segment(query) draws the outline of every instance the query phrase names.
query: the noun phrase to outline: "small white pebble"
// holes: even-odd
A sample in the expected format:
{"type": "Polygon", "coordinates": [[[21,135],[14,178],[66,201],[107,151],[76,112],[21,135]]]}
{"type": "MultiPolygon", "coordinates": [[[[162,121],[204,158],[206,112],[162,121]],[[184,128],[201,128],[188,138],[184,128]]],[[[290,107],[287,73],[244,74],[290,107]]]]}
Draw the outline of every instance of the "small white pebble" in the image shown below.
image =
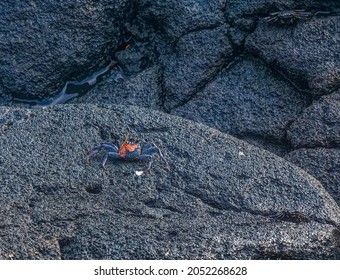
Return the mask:
{"type": "Polygon", "coordinates": [[[135,172],[137,176],[141,176],[144,172],[145,171],[135,171],[135,172]]]}
{"type": "Polygon", "coordinates": [[[241,151],[240,150],[238,154],[241,156],[244,156],[245,154],[241,151]]]}

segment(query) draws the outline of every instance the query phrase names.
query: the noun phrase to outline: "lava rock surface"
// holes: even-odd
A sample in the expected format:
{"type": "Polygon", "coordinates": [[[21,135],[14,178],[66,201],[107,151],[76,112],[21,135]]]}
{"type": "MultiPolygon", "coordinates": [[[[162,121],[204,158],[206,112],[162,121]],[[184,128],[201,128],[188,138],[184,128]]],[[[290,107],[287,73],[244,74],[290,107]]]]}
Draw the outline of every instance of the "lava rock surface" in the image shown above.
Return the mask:
{"type": "Polygon", "coordinates": [[[318,147],[316,148],[304,148],[295,150],[287,154],[284,158],[288,160],[299,166],[305,170],[319,180],[340,206],[340,148],[328,148],[318,147]]]}
{"type": "Polygon", "coordinates": [[[4,94],[11,95],[16,97],[45,98],[60,91],[67,80],[81,79],[85,72],[90,73],[94,68],[106,63],[114,50],[122,32],[122,19],[129,14],[129,1],[122,0],[116,1],[95,1],[91,0],[81,1],[68,0],[60,1],[21,1],[9,0],[0,2],[0,23],[1,27],[0,40],[1,57],[0,62],[0,84],[4,90],[4,94]],[[78,71],[82,68],[86,71],[78,71]]]}
{"type": "Polygon", "coordinates": [[[333,147],[340,146],[340,91],[335,92],[335,93],[321,97],[319,100],[315,101],[312,105],[305,109],[302,115],[292,123],[288,130],[288,139],[295,148],[304,147],[333,147]]]}
{"type": "Polygon", "coordinates": [[[27,2],[9,0],[0,2],[0,136],[0,259],[292,259],[340,259],[339,200],[339,120],[340,116],[339,1],[251,0],[238,1],[172,0],[63,1],[59,2],[34,0],[27,2]],[[135,173],[146,166],[142,163],[109,161],[107,173],[100,169],[100,156],[87,165],[86,153],[94,144],[111,141],[114,136],[124,137],[128,131],[132,137],[154,142],[162,148],[172,168],[167,172],[157,159],[151,172],[139,176],[135,173]],[[83,81],[106,68],[111,62],[115,67],[84,85],[88,93],[81,93],[68,104],[31,110],[14,98],[45,99],[61,91],[67,81],[83,81]],[[267,22],[265,18],[271,13],[296,9],[330,12],[303,19],[299,18],[267,22]],[[242,139],[260,148],[247,144],[242,139]]]}
{"type": "Polygon", "coordinates": [[[279,70],[299,88],[310,92],[315,95],[324,94],[328,94],[340,87],[340,58],[338,51],[340,44],[340,16],[330,16],[322,18],[315,18],[299,22],[293,26],[279,26],[265,22],[261,22],[250,36],[246,39],[246,50],[264,59],[273,67],[279,70]]]}
{"type": "Polygon", "coordinates": [[[8,109],[2,106],[1,111],[12,123],[3,124],[0,137],[1,199],[1,228],[0,253],[3,258],[28,259],[231,259],[247,258],[257,259],[277,257],[305,259],[314,258],[339,258],[337,228],[339,224],[339,207],[318,181],[303,171],[279,157],[203,125],[155,111],[125,106],[63,105],[34,111],[22,109],[8,109]],[[145,163],[109,160],[106,173],[100,168],[101,156],[87,164],[86,153],[93,145],[110,140],[108,135],[124,136],[128,131],[132,137],[145,141],[154,141],[163,151],[170,165],[170,170],[166,170],[160,161],[155,160],[153,168],[139,177],[135,172],[144,168],[145,163]]]}
{"type": "Polygon", "coordinates": [[[200,92],[192,98],[184,105],[173,111],[174,114],[196,121],[203,123],[220,130],[237,136],[248,135],[255,135],[275,139],[279,141],[283,140],[285,136],[287,126],[300,115],[302,111],[308,104],[308,97],[297,91],[288,83],[278,77],[261,61],[250,57],[243,57],[222,72],[200,92]]]}

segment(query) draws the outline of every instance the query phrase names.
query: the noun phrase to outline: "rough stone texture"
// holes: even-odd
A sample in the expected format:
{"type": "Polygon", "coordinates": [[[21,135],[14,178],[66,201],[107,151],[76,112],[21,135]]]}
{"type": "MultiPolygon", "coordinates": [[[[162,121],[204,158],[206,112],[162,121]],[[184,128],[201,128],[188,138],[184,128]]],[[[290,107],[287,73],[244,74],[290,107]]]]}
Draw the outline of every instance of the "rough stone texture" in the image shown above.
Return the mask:
{"type": "Polygon", "coordinates": [[[201,122],[225,132],[231,133],[238,136],[245,135],[255,135],[279,140],[283,140],[285,134],[286,126],[297,117],[308,102],[308,97],[300,93],[287,83],[278,77],[257,59],[247,57],[235,62],[235,64],[221,72],[217,77],[187,103],[172,112],[173,113],[198,122],[201,122]]]}
{"type": "Polygon", "coordinates": [[[0,3],[0,50],[1,54],[0,61],[0,87],[4,88],[6,93],[16,96],[35,97],[46,97],[61,90],[66,81],[80,77],[106,62],[119,37],[123,19],[128,15],[127,10],[129,1],[122,0],[112,1],[95,1],[91,0],[81,1],[70,0],[60,1],[42,1],[38,0],[26,1],[7,0],[0,3]]]}
{"type": "Polygon", "coordinates": [[[340,47],[340,21],[339,16],[330,16],[326,17],[318,17],[302,21],[298,21],[296,25],[289,25],[291,26],[272,24],[261,21],[254,32],[246,39],[246,50],[264,59],[273,67],[277,68],[300,88],[309,91],[314,94],[324,94],[329,93],[340,87],[340,57],[338,51],[340,47]]]}
{"type": "Polygon", "coordinates": [[[270,12],[285,9],[293,9],[294,5],[294,0],[270,0],[266,1],[260,0],[244,0],[240,1],[230,0],[225,0],[226,6],[224,10],[227,20],[234,26],[236,26],[240,29],[248,32],[254,30],[257,24],[257,22],[261,16],[268,14],[270,12]]]}
{"type": "Polygon", "coordinates": [[[319,146],[326,147],[333,147],[337,146],[340,147],[340,91],[333,93],[333,94],[321,97],[305,110],[301,117],[300,117],[288,128],[287,137],[295,148],[302,147],[315,147],[319,146]]]}
{"type": "Polygon", "coordinates": [[[30,1],[22,2],[9,0],[0,2],[0,103],[10,105],[0,109],[0,259],[90,259],[183,258],[188,259],[309,258],[340,259],[339,208],[329,194],[339,203],[339,93],[313,98],[313,104],[305,109],[311,102],[310,93],[317,95],[331,92],[339,87],[339,1],[248,0],[240,1],[173,0],[109,1],[30,1]],[[157,160],[151,172],[139,177],[133,172],[144,167],[143,163],[109,162],[106,174],[99,168],[100,158],[86,166],[86,150],[94,144],[106,141],[114,134],[123,136],[128,130],[133,137],[152,140],[162,148],[171,164],[171,170],[167,172],[157,160]],[[125,80],[112,81],[114,73],[103,76],[100,83],[85,96],[73,101],[77,105],[31,110],[16,108],[21,105],[10,100],[11,96],[49,97],[60,90],[68,80],[81,80],[106,66],[111,59],[116,60],[125,74],[125,80]],[[313,11],[331,10],[333,15],[313,18],[291,24],[265,23],[262,18],[279,10],[304,8],[313,11]],[[136,105],[176,113],[230,133],[284,157],[296,165],[208,127],[159,113],[135,108],[109,107],[108,104],[136,105]],[[313,178],[295,165],[299,166],[320,180],[323,186],[313,178]],[[101,106],[83,106],[78,103],[97,103],[101,106]],[[249,52],[262,58],[249,57],[249,52]],[[309,92],[304,95],[298,88],[309,92]],[[309,149],[321,145],[326,147],[309,149]]]}
{"type": "Polygon", "coordinates": [[[325,148],[319,148],[309,149],[301,148],[303,149],[298,149],[286,155],[285,159],[286,159],[301,167],[320,181],[325,188],[336,201],[340,206],[340,148],[335,148],[331,149],[325,148]]]}
{"type": "Polygon", "coordinates": [[[165,97],[164,106],[167,111],[180,105],[187,100],[198,91],[203,86],[216,75],[225,64],[232,59],[233,50],[227,34],[228,26],[225,25],[212,30],[204,30],[190,33],[182,37],[175,46],[173,53],[168,56],[163,57],[164,76],[164,85],[165,97]]]}
{"type": "Polygon", "coordinates": [[[1,231],[0,258],[29,259],[182,259],[317,258],[336,259],[340,258],[339,243],[339,208],[319,182],[300,169],[280,158],[211,128],[176,117],[135,107],[119,107],[84,105],[63,105],[36,110],[12,109],[1,107],[1,115],[13,120],[11,124],[3,122],[0,137],[0,225],[1,231]],[[132,137],[152,140],[162,148],[171,168],[168,172],[157,159],[151,171],[139,177],[134,172],[143,168],[144,163],[109,161],[107,173],[99,168],[100,158],[86,164],[86,151],[92,146],[106,140],[102,130],[122,136],[129,130],[132,137]]]}
{"type": "Polygon", "coordinates": [[[156,65],[134,75],[127,76],[123,79],[115,81],[111,78],[105,80],[99,84],[85,95],[72,101],[71,103],[84,103],[107,104],[134,105],[154,109],[160,109],[161,102],[160,97],[162,93],[162,90],[159,82],[161,78],[161,70],[156,65]]]}
{"type": "Polygon", "coordinates": [[[222,14],[223,3],[220,1],[192,0],[179,1],[175,0],[169,0],[165,1],[161,0],[143,0],[137,2],[137,9],[142,18],[153,24],[160,32],[165,33],[168,38],[172,41],[176,41],[180,37],[192,31],[215,27],[223,22],[223,12],[222,14]]]}

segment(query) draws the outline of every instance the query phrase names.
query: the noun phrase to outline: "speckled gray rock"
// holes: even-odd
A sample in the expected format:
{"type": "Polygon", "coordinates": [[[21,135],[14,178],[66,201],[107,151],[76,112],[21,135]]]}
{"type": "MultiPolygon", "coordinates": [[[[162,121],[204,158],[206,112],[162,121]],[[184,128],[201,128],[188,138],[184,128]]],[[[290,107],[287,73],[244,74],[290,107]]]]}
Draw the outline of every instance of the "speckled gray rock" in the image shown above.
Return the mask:
{"type": "Polygon", "coordinates": [[[221,22],[221,26],[196,30],[182,36],[174,44],[170,44],[169,39],[162,34],[155,33],[150,25],[146,26],[143,33],[135,26],[143,23],[140,19],[130,27],[133,32],[134,39],[129,49],[117,52],[115,57],[125,74],[127,80],[121,82],[117,85],[108,79],[92,91],[88,96],[79,99],[75,102],[87,102],[92,98],[93,102],[101,102],[105,99],[107,103],[142,106],[162,109],[169,111],[173,108],[181,105],[189,99],[207,83],[217,75],[221,68],[233,58],[233,48],[228,35],[229,26],[221,22]],[[155,57],[155,49],[160,52],[164,52],[155,57]]]}
{"type": "Polygon", "coordinates": [[[223,16],[222,9],[224,8],[222,1],[189,0],[179,1],[175,0],[140,0],[137,5],[137,9],[141,16],[156,27],[160,31],[166,34],[171,41],[176,41],[180,37],[192,31],[215,27],[219,25],[223,22],[223,16]]]}
{"type": "Polygon", "coordinates": [[[298,166],[302,168],[319,180],[330,194],[336,201],[340,206],[340,148],[331,148],[333,149],[319,147],[319,148],[306,149],[304,148],[295,150],[286,155],[285,158],[298,166]]]}
{"type": "Polygon", "coordinates": [[[136,74],[131,75],[117,81],[112,79],[107,79],[100,83],[84,96],[75,99],[70,103],[85,103],[125,105],[132,105],[154,109],[161,109],[161,101],[160,97],[162,94],[161,83],[159,82],[161,78],[162,72],[156,65],[136,74]]]}
{"type": "Polygon", "coordinates": [[[314,94],[322,94],[329,93],[340,87],[340,57],[338,51],[340,47],[340,23],[339,16],[329,16],[325,17],[317,17],[303,21],[298,21],[296,25],[282,26],[261,21],[254,32],[246,39],[246,50],[266,60],[269,64],[278,69],[283,73],[300,88],[309,91],[314,94]]]}
{"type": "Polygon", "coordinates": [[[302,147],[340,147],[340,90],[332,94],[322,97],[318,100],[313,102],[313,104],[306,109],[302,115],[302,116],[292,123],[287,132],[287,138],[295,148],[302,147]]]}
{"type": "Polygon", "coordinates": [[[223,25],[212,30],[208,29],[190,33],[180,38],[171,54],[162,57],[162,63],[164,68],[164,72],[163,76],[164,80],[164,106],[167,111],[179,106],[188,100],[204,86],[208,82],[215,77],[225,64],[233,58],[233,49],[228,36],[228,25],[223,25]]]}
{"type": "Polygon", "coordinates": [[[61,90],[65,81],[82,78],[94,68],[101,66],[109,60],[110,53],[114,48],[119,37],[123,21],[128,15],[129,1],[122,0],[114,1],[95,1],[91,0],[79,1],[70,0],[60,1],[42,1],[38,0],[30,1],[22,1],[9,0],[0,2],[0,48],[1,52],[0,65],[0,86],[4,88],[7,94],[30,97],[46,97],[54,94],[61,90]]]}
{"type": "Polygon", "coordinates": [[[294,0],[270,0],[266,1],[260,0],[244,0],[240,1],[230,0],[224,0],[226,1],[224,12],[227,19],[232,25],[242,30],[249,32],[254,30],[256,26],[258,19],[262,16],[275,11],[283,9],[292,9],[294,6],[294,0]]]}
{"type": "Polygon", "coordinates": [[[308,97],[300,93],[287,83],[278,77],[271,71],[259,60],[245,57],[235,62],[235,64],[223,71],[210,83],[187,103],[171,112],[195,121],[204,123],[219,130],[239,136],[245,135],[266,137],[281,141],[285,135],[286,126],[298,116],[308,103],[308,97]]]}
{"type": "Polygon", "coordinates": [[[36,110],[0,108],[1,123],[0,142],[0,253],[2,258],[29,259],[232,259],[266,258],[336,259],[340,257],[339,246],[339,208],[319,182],[300,169],[280,158],[211,128],[176,117],[135,107],[125,107],[85,105],[63,105],[36,110]],[[154,141],[163,151],[171,167],[168,172],[157,159],[151,171],[138,177],[134,171],[143,169],[144,163],[109,161],[106,173],[100,169],[100,157],[86,164],[86,152],[91,146],[107,140],[110,133],[123,137],[129,130],[131,137],[154,141]]]}

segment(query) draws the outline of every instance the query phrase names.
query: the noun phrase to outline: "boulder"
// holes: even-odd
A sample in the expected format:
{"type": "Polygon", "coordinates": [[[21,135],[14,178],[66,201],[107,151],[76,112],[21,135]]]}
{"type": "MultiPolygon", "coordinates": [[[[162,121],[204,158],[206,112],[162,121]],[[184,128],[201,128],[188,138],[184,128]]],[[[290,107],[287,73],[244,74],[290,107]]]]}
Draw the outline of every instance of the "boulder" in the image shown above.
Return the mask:
{"type": "Polygon", "coordinates": [[[172,43],[177,40],[182,36],[190,32],[209,28],[210,29],[220,25],[224,20],[222,9],[224,4],[220,1],[190,0],[185,0],[181,1],[173,0],[142,0],[137,3],[137,9],[139,16],[151,24],[160,32],[165,34],[172,43]]]}
{"type": "Polygon", "coordinates": [[[340,206],[340,148],[325,148],[319,147],[317,148],[303,148],[295,150],[289,153],[284,158],[289,161],[302,168],[310,174],[319,180],[325,188],[340,206]]]}
{"type": "Polygon", "coordinates": [[[129,1],[122,0],[114,1],[95,1],[91,0],[81,1],[68,0],[62,1],[42,1],[38,0],[30,1],[1,1],[0,6],[1,15],[0,20],[1,29],[0,38],[0,48],[1,52],[0,65],[0,87],[4,88],[5,93],[16,97],[33,98],[46,98],[61,91],[66,81],[84,78],[95,69],[102,67],[109,61],[122,32],[122,28],[125,18],[129,17],[129,1]]]}
{"type": "Polygon", "coordinates": [[[335,92],[335,93],[322,97],[318,100],[314,101],[313,104],[304,110],[303,114],[292,123],[287,132],[287,138],[295,148],[304,147],[340,147],[340,91],[335,92]]]}
{"type": "Polygon", "coordinates": [[[294,5],[294,0],[270,0],[266,1],[260,0],[247,0],[239,1],[229,0],[225,0],[225,7],[224,12],[227,20],[234,26],[246,32],[252,32],[256,27],[258,20],[265,15],[278,10],[287,9],[293,9],[294,5]]]}
{"type": "Polygon", "coordinates": [[[246,51],[260,57],[273,67],[281,72],[299,88],[317,95],[330,93],[340,87],[340,58],[338,54],[338,50],[340,46],[340,23],[339,16],[321,16],[298,21],[293,25],[283,25],[260,21],[255,31],[248,36],[245,45],[246,51]]]}
{"type": "Polygon", "coordinates": [[[152,66],[138,73],[115,80],[117,76],[113,72],[113,77],[104,80],[91,90],[85,95],[75,99],[70,102],[71,103],[79,104],[80,103],[125,105],[132,105],[149,108],[157,110],[161,110],[161,106],[162,102],[161,98],[162,94],[162,89],[159,82],[161,78],[162,72],[158,66],[152,66]]]}
{"type": "Polygon", "coordinates": [[[299,168],[272,154],[209,127],[177,117],[136,107],[93,105],[58,105],[35,110],[0,107],[0,229],[0,258],[7,259],[252,259],[272,258],[289,259],[336,259],[340,257],[339,246],[339,207],[318,181],[299,168]],[[145,163],[108,160],[106,172],[100,166],[103,154],[86,163],[86,153],[90,148],[101,143],[110,141],[113,135],[123,138],[128,131],[133,138],[145,141],[153,141],[163,152],[170,165],[170,170],[166,170],[155,154],[152,170],[142,174],[135,172],[145,169],[145,163]]]}
{"type": "Polygon", "coordinates": [[[181,37],[174,48],[171,54],[162,56],[161,59],[164,70],[163,75],[164,107],[166,111],[170,111],[174,108],[183,104],[199,91],[211,80],[212,80],[225,65],[233,59],[233,49],[230,41],[228,37],[228,25],[223,25],[214,29],[205,29],[189,33],[181,37]]]}
{"type": "Polygon", "coordinates": [[[243,57],[235,62],[227,68],[220,72],[218,76],[203,89],[182,106],[171,112],[172,113],[207,125],[228,133],[242,137],[250,136],[271,139],[281,142],[285,140],[286,128],[289,123],[296,119],[309,102],[309,96],[299,92],[272,71],[260,60],[249,57],[243,57]]]}
{"type": "MultiPolygon", "coordinates": [[[[115,58],[125,74],[125,81],[122,79],[118,84],[113,82],[110,78],[103,81],[98,87],[91,90],[89,95],[79,99],[75,102],[100,102],[105,99],[107,103],[142,106],[163,109],[161,110],[170,111],[174,108],[184,103],[204,87],[209,81],[215,77],[218,73],[233,57],[233,48],[228,35],[229,25],[222,25],[215,28],[210,28],[190,32],[180,37],[173,47],[166,38],[164,38],[159,34],[152,34],[152,27],[147,25],[145,34],[142,34],[131,26],[134,38],[130,48],[120,51],[115,54],[115,58]],[[155,57],[155,50],[167,44],[169,44],[161,50],[167,49],[167,52],[155,57]],[[149,39],[148,43],[142,42],[149,39]]],[[[142,22],[139,19],[138,24],[142,22]]]]}

